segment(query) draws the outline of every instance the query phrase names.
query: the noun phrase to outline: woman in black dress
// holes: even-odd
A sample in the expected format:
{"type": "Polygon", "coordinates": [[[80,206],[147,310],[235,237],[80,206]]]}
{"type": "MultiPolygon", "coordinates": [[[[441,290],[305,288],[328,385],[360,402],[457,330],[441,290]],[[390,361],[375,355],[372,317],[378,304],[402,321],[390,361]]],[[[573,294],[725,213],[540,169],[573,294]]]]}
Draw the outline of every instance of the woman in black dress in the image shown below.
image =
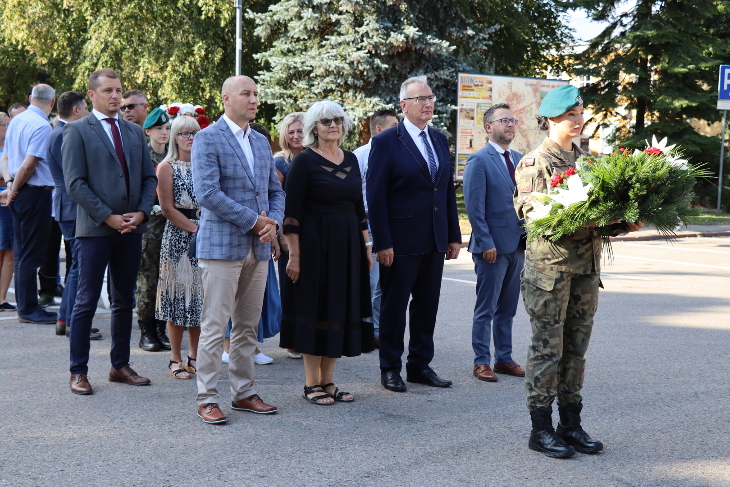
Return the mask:
{"type": "Polygon", "coordinates": [[[331,406],[335,402],[353,402],[352,394],[341,391],[334,384],[333,375],[337,357],[356,356],[373,350],[373,325],[363,320],[371,316],[369,273],[372,263],[369,239],[361,189],[361,178],[357,159],[352,153],[338,148],[352,124],[340,105],[330,101],[320,101],[311,106],[304,118],[304,150],[294,158],[286,180],[286,197],[284,229],[289,245],[289,260],[286,273],[293,283],[293,291],[284,297],[280,347],[293,349],[303,354],[305,373],[304,398],[315,404],[331,406]]]}

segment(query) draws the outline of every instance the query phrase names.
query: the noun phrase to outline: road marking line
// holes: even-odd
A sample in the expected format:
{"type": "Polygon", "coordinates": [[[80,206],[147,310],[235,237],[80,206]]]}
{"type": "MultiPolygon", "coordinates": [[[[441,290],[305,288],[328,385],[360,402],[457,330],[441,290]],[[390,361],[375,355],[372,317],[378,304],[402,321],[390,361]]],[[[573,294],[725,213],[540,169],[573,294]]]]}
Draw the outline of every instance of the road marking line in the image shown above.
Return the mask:
{"type": "Polygon", "coordinates": [[[475,285],[478,283],[475,281],[463,280],[459,279],[447,278],[443,277],[445,278],[441,278],[444,280],[456,282],[471,284],[475,285]]]}
{"type": "Polygon", "coordinates": [[[607,276],[620,278],[638,280],[648,281],[652,281],[652,279],[645,278],[633,276],[623,275],[619,274],[607,273],[602,272],[600,276],[607,276]]]}
{"type": "Polygon", "coordinates": [[[730,251],[709,250],[703,249],[686,248],[674,246],[656,245],[638,244],[632,243],[628,243],[625,245],[637,247],[657,248],[661,248],[674,250],[685,251],[692,251],[713,253],[730,254],[730,251]]]}
{"type": "Polygon", "coordinates": [[[712,265],[700,264],[678,261],[673,261],[657,259],[653,259],[641,257],[626,256],[614,254],[614,257],[629,259],[640,260],[644,261],[657,262],[682,265],[697,267],[709,268],[725,270],[730,270],[730,267],[716,266],[712,265]]]}

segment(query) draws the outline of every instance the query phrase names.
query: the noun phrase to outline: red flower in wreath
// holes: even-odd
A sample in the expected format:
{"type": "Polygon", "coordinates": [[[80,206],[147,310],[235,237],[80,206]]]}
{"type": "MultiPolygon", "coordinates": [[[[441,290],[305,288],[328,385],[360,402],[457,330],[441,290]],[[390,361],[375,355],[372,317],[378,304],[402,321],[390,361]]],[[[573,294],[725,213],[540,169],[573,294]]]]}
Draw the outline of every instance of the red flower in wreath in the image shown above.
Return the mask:
{"type": "Polygon", "coordinates": [[[563,183],[563,175],[561,174],[557,174],[552,176],[550,185],[551,187],[555,187],[563,183]]]}
{"type": "Polygon", "coordinates": [[[661,154],[662,154],[662,150],[659,149],[655,147],[652,147],[645,149],[645,152],[651,156],[655,156],[661,154]]]}
{"type": "Polygon", "coordinates": [[[195,109],[195,113],[199,114],[200,115],[206,115],[206,112],[204,108],[200,107],[199,107],[195,109]]]}
{"type": "Polygon", "coordinates": [[[200,126],[201,129],[203,129],[210,125],[210,120],[206,117],[202,115],[197,117],[197,121],[200,126]]]}
{"type": "Polygon", "coordinates": [[[180,107],[176,106],[172,106],[167,109],[167,113],[170,115],[174,115],[178,113],[180,111],[180,107]]]}
{"type": "Polygon", "coordinates": [[[562,174],[564,178],[565,177],[569,177],[576,174],[576,172],[575,168],[570,168],[562,174]]]}

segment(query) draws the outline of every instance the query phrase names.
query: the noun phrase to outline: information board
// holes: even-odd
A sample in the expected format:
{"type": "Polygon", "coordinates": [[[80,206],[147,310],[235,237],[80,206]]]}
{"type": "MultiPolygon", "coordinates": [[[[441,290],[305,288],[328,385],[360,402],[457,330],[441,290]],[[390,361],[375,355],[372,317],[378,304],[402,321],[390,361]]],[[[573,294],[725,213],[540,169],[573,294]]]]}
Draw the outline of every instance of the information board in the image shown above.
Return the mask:
{"type": "Polygon", "coordinates": [[[456,156],[457,160],[456,179],[462,180],[466,161],[471,154],[485,146],[488,141],[483,125],[483,114],[495,103],[509,103],[515,118],[519,120],[515,138],[510,147],[524,154],[537,147],[545,135],[538,130],[537,119],[540,103],[547,93],[553,89],[568,83],[567,81],[474,74],[458,73],[458,107],[456,145],[456,156]]]}

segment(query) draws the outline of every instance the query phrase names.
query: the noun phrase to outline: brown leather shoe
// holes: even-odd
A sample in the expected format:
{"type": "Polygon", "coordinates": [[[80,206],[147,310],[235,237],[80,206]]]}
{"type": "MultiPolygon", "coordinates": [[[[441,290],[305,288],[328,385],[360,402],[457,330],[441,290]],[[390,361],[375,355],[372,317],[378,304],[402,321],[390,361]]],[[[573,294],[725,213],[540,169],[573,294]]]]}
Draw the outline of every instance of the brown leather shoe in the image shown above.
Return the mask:
{"type": "Polygon", "coordinates": [[[225,423],[227,420],[226,416],[222,413],[217,403],[205,403],[198,406],[197,413],[200,418],[206,423],[212,424],[216,424],[225,423]]]}
{"type": "Polygon", "coordinates": [[[481,364],[479,365],[475,365],[473,372],[474,376],[483,381],[494,382],[498,381],[498,377],[494,373],[488,365],[481,364]]]}
{"type": "Polygon", "coordinates": [[[82,373],[72,374],[70,377],[70,386],[71,392],[81,395],[89,395],[93,394],[93,390],[89,382],[88,383],[87,375],[82,373]]]}
{"type": "Polygon", "coordinates": [[[126,365],[120,369],[111,368],[109,374],[109,382],[120,382],[137,386],[148,385],[152,382],[147,378],[141,377],[128,365],[126,365]]]}
{"type": "Polygon", "coordinates": [[[520,365],[513,361],[507,364],[494,364],[494,372],[520,377],[525,377],[525,371],[520,365]]]}
{"type": "Polygon", "coordinates": [[[253,395],[237,401],[232,401],[231,406],[232,409],[240,411],[246,411],[261,414],[274,414],[279,410],[275,407],[265,403],[257,394],[253,395]]]}

